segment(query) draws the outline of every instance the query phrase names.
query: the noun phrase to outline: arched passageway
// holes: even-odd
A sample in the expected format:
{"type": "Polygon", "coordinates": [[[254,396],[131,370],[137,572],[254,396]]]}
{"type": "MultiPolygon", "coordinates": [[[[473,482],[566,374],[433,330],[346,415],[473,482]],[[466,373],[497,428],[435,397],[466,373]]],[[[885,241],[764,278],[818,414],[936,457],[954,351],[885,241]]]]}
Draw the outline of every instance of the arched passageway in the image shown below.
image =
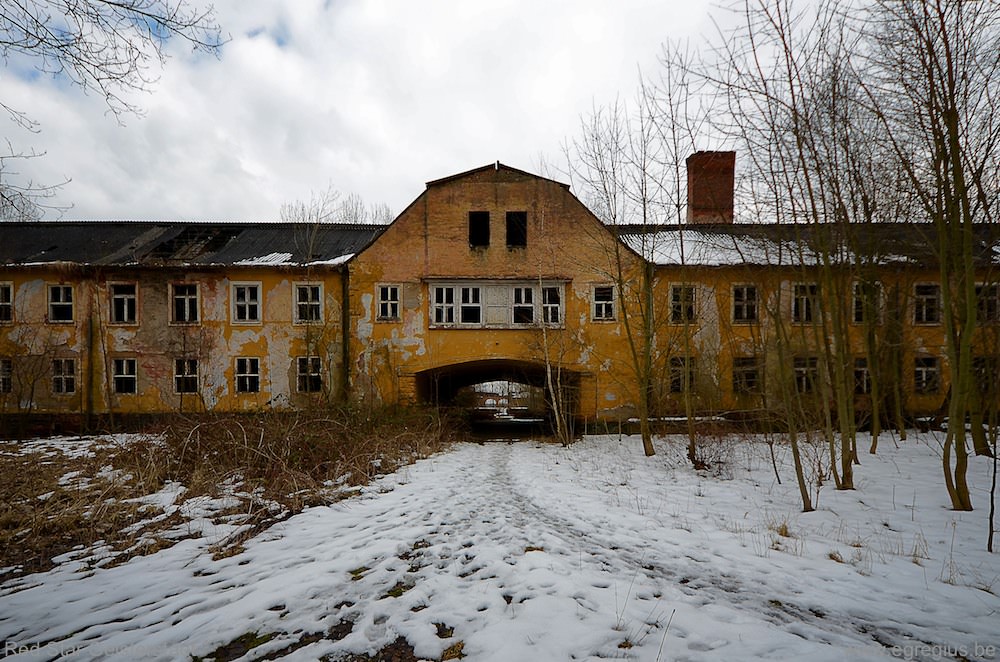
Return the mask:
{"type": "Polygon", "coordinates": [[[416,374],[417,397],[420,402],[445,407],[467,409],[472,417],[494,422],[540,420],[550,427],[554,420],[556,407],[562,410],[564,422],[570,426],[577,417],[580,374],[574,371],[552,369],[551,378],[544,364],[511,359],[489,359],[442,366],[416,374]],[[550,378],[557,397],[553,398],[548,386],[550,378]]]}

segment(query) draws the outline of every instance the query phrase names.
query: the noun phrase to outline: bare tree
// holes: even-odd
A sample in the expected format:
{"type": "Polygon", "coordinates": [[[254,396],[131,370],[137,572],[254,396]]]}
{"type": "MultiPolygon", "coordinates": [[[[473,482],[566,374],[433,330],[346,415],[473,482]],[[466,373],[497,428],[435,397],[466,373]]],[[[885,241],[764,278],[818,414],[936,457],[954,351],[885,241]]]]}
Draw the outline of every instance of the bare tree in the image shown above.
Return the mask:
{"type": "MultiPolygon", "coordinates": [[[[101,94],[112,114],[139,113],[140,109],[129,97],[134,92],[149,90],[157,79],[157,70],[166,60],[168,42],[182,40],[198,52],[219,54],[224,41],[211,7],[201,9],[184,0],[17,0],[0,4],[0,55],[8,65],[12,62],[27,62],[43,74],[63,77],[84,90],[101,94]]],[[[50,187],[16,183],[8,177],[0,181],[0,209],[7,218],[32,219],[40,213],[38,202],[52,192],[50,187]]],[[[29,112],[0,101],[0,112],[6,113],[11,121],[33,132],[40,128],[29,112]]],[[[12,159],[23,158],[24,153],[9,148],[0,169],[12,159]]]]}

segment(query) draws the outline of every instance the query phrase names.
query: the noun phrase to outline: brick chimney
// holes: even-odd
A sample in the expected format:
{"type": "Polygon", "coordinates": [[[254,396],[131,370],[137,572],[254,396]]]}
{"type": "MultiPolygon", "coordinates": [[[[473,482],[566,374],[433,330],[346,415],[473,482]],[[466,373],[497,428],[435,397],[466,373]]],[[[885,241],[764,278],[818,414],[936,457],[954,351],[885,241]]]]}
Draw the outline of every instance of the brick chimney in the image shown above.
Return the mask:
{"type": "Polygon", "coordinates": [[[733,223],[734,215],[734,189],[735,151],[698,151],[686,159],[688,190],[687,224],[696,224],[733,223]]]}

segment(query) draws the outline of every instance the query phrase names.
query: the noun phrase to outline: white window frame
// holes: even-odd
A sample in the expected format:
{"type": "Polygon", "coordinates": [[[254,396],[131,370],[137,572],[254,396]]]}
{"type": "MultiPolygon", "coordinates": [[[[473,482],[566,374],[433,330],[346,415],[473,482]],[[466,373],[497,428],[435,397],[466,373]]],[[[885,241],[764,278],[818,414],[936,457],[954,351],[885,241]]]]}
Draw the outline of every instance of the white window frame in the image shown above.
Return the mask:
{"type": "Polygon", "coordinates": [[[263,293],[261,281],[235,281],[230,283],[230,320],[233,325],[262,325],[263,313],[263,293]]]}
{"type": "Polygon", "coordinates": [[[793,358],[793,372],[796,392],[803,394],[815,393],[819,386],[820,373],[819,372],[819,361],[817,356],[813,355],[799,356],[793,358]]]}
{"type": "Polygon", "coordinates": [[[200,388],[200,364],[198,358],[186,357],[175,357],[174,362],[174,393],[178,395],[188,395],[198,393],[200,388]],[[193,379],[194,381],[194,389],[181,389],[180,385],[185,381],[193,379]],[[193,372],[191,369],[193,365],[193,372]]]}
{"type": "Polygon", "coordinates": [[[480,327],[485,324],[484,315],[485,311],[483,299],[483,285],[475,284],[459,285],[459,315],[457,324],[461,326],[469,326],[480,327]],[[474,321],[466,321],[466,315],[467,310],[471,314],[474,310],[478,318],[474,321]]]}
{"type": "Polygon", "coordinates": [[[926,282],[914,284],[913,293],[913,324],[921,326],[939,325],[941,321],[941,287],[939,283],[926,282]],[[920,288],[934,288],[934,294],[926,293],[919,293],[920,288]]]}
{"type": "Polygon", "coordinates": [[[791,322],[795,324],[811,324],[819,321],[820,287],[817,282],[797,282],[792,284],[791,322]]]}
{"type": "Polygon", "coordinates": [[[555,285],[547,285],[543,284],[541,290],[542,322],[548,326],[561,326],[563,322],[563,287],[555,285]],[[555,295],[555,301],[551,301],[553,292],[555,295]]]}
{"type": "Polygon", "coordinates": [[[168,284],[168,303],[170,311],[170,325],[192,326],[201,324],[201,289],[199,283],[187,282],[177,282],[168,284]],[[194,288],[194,294],[178,294],[177,287],[194,288]],[[178,315],[178,301],[184,301],[182,320],[178,315]]]}
{"type": "Polygon", "coordinates": [[[299,356],[295,357],[296,370],[296,390],[300,393],[321,393],[323,390],[323,382],[322,361],[320,356],[311,355],[309,356],[299,356]],[[313,380],[318,380],[315,384],[316,388],[312,388],[313,384],[313,380]],[[307,388],[302,388],[304,384],[307,388]]]}
{"type": "Polygon", "coordinates": [[[867,357],[855,357],[853,365],[854,391],[854,395],[867,395],[871,394],[872,386],[872,380],[871,371],[867,357]]]}
{"type": "Polygon", "coordinates": [[[759,288],[756,284],[748,283],[742,283],[738,284],[734,284],[731,289],[731,296],[732,306],[731,319],[734,324],[744,325],[755,324],[759,322],[760,299],[759,288]],[[748,290],[752,290],[753,294],[752,300],[746,296],[748,290]],[[740,297],[736,296],[738,291],[743,292],[740,297]],[[741,311],[738,316],[737,311],[741,311]]]}
{"type": "Polygon", "coordinates": [[[400,284],[382,283],[376,285],[376,289],[377,321],[392,322],[396,322],[400,320],[400,300],[401,288],[400,284]]]}
{"type": "Polygon", "coordinates": [[[235,391],[242,394],[257,393],[261,392],[260,358],[256,357],[245,356],[234,358],[234,383],[235,391]]]}
{"type": "Polygon", "coordinates": [[[108,282],[109,320],[109,324],[119,326],[134,326],[139,324],[139,287],[136,282],[120,281],[108,282]],[[115,288],[131,286],[133,290],[132,295],[115,293],[115,288]],[[117,319],[118,305],[119,301],[123,302],[123,309],[125,319],[117,319]]]}
{"type": "Polygon", "coordinates": [[[324,290],[323,283],[317,282],[295,282],[293,286],[294,303],[293,318],[295,324],[321,324],[324,320],[324,290]],[[315,289],[317,299],[313,301],[312,296],[315,289]],[[302,298],[302,291],[306,291],[306,299],[302,298]],[[305,311],[310,311],[305,315],[301,314],[305,311]]]}
{"type": "Polygon", "coordinates": [[[73,324],[75,320],[75,289],[73,285],[61,284],[48,284],[47,289],[47,317],[46,322],[52,324],[73,324]],[[69,319],[55,319],[54,311],[57,306],[61,308],[69,307],[69,319]],[[67,293],[69,294],[68,300],[64,299],[67,293]],[[57,292],[59,296],[54,296],[57,292]]]}
{"type": "Polygon", "coordinates": [[[58,357],[51,360],[52,393],[56,395],[72,395],[76,393],[76,358],[58,357]]]}
{"type": "Polygon", "coordinates": [[[451,285],[433,285],[431,288],[431,325],[438,327],[448,327],[456,325],[456,313],[457,307],[455,291],[457,286],[451,285]]]}
{"type": "Polygon", "coordinates": [[[138,392],[138,372],[137,359],[129,357],[120,357],[112,359],[112,384],[114,393],[118,395],[136,395],[138,392]],[[131,381],[132,390],[124,390],[120,388],[120,383],[124,384],[131,381]]]}
{"type": "Polygon", "coordinates": [[[536,289],[534,285],[514,285],[511,289],[511,300],[510,321],[512,325],[516,327],[525,326],[531,326],[535,324],[537,316],[536,309],[536,297],[535,293],[536,289]]]}
{"type": "Polygon", "coordinates": [[[0,281],[0,325],[14,324],[14,290],[13,283],[9,281],[0,281]]]}
{"type": "Polygon", "coordinates": [[[606,322],[616,321],[617,303],[617,289],[614,285],[602,284],[594,284],[591,289],[591,321],[606,322]],[[606,299],[598,299],[598,294],[599,290],[603,294],[606,290],[610,297],[606,299]]]}

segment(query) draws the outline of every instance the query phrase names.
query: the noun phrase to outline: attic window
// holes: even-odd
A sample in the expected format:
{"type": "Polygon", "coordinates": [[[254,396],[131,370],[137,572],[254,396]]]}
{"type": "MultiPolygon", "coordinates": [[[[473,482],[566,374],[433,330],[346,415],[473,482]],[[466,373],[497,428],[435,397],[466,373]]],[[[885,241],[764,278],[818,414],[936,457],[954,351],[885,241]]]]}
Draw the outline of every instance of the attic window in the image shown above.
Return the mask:
{"type": "Polygon", "coordinates": [[[471,248],[481,248],[488,247],[490,242],[490,216],[488,211],[470,211],[468,227],[469,229],[469,243],[471,248]]]}
{"type": "Polygon", "coordinates": [[[508,248],[524,248],[527,244],[527,213],[524,211],[508,211],[506,214],[506,243],[508,248]]]}

